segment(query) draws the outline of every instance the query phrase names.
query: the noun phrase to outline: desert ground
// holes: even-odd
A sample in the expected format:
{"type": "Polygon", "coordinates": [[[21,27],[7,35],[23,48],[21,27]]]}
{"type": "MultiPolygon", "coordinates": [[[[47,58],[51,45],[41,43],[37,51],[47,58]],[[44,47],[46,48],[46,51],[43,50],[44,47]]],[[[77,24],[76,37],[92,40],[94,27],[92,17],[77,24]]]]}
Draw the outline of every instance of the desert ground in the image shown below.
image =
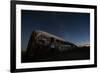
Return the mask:
{"type": "Polygon", "coordinates": [[[40,62],[53,61],[62,61],[67,60],[65,61],[69,60],[67,61],[74,60],[83,60],[90,59],[90,47],[78,47],[73,49],[65,51],[62,52],[53,50],[48,52],[49,53],[44,53],[45,50],[42,50],[38,53],[37,52],[38,55],[31,58],[27,57],[26,56],[26,52],[25,51],[23,52],[22,50],[21,57],[22,57],[21,60],[22,63],[31,62],[40,62]],[[40,53],[41,51],[41,54],[38,54],[40,53]]]}

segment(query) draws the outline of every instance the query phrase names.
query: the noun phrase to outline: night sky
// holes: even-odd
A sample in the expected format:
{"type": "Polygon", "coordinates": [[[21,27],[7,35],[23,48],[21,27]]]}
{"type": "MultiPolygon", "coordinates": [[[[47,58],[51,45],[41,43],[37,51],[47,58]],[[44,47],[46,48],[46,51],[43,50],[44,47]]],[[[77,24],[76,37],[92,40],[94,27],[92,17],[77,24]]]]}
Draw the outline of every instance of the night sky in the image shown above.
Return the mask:
{"type": "Polygon", "coordinates": [[[64,12],[58,12],[42,11],[36,11],[26,10],[22,10],[21,13],[21,46],[22,50],[26,50],[30,35],[31,35],[32,31],[36,30],[40,30],[48,32],[60,37],[61,37],[67,41],[69,41],[77,45],[85,44],[89,44],[90,40],[90,14],[88,13],[80,13],[64,12]]]}

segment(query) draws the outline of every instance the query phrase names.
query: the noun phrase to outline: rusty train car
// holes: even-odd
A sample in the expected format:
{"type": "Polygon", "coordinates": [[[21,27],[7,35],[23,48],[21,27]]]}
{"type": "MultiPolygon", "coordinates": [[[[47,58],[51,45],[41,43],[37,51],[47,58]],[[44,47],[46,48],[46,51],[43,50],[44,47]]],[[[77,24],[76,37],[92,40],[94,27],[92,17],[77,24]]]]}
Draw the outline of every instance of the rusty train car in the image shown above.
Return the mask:
{"type": "Polygon", "coordinates": [[[75,44],[69,42],[64,40],[63,38],[59,37],[47,32],[41,31],[33,31],[30,37],[27,48],[26,56],[29,58],[37,58],[44,57],[48,56],[47,57],[52,55],[53,56],[58,54],[56,53],[61,53],[66,51],[71,50],[77,47],[75,44]]]}

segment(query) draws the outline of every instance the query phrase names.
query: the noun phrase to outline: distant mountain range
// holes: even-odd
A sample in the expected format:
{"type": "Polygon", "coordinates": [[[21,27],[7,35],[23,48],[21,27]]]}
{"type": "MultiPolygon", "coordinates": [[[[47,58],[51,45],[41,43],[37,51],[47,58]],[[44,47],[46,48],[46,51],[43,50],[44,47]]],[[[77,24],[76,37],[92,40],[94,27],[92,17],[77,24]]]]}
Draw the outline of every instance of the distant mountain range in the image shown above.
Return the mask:
{"type": "Polygon", "coordinates": [[[84,45],[79,45],[79,47],[90,47],[90,44],[82,44],[84,45]]]}

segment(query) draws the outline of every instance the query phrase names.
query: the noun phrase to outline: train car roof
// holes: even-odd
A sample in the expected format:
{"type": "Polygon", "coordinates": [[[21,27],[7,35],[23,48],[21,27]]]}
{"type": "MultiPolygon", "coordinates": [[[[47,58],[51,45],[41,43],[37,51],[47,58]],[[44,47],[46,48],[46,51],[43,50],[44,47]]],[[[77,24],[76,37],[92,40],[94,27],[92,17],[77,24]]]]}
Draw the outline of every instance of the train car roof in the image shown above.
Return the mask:
{"type": "Polygon", "coordinates": [[[36,36],[40,36],[42,34],[48,37],[52,37],[58,40],[65,42],[69,44],[72,44],[76,46],[76,45],[70,42],[65,40],[62,38],[58,36],[56,36],[50,33],[44,31],[36,30],[32,32],[40,33],[36,36]]]}
{"type": "Polygon", "coordinates": [[[38,36],[42,34],[47,36],[48,37],[52,37],[59,40],[64,41],[65,41],[63,38],[59,37],[47,32],[38,30],[33,32],[39,33],[38,36]]]}

